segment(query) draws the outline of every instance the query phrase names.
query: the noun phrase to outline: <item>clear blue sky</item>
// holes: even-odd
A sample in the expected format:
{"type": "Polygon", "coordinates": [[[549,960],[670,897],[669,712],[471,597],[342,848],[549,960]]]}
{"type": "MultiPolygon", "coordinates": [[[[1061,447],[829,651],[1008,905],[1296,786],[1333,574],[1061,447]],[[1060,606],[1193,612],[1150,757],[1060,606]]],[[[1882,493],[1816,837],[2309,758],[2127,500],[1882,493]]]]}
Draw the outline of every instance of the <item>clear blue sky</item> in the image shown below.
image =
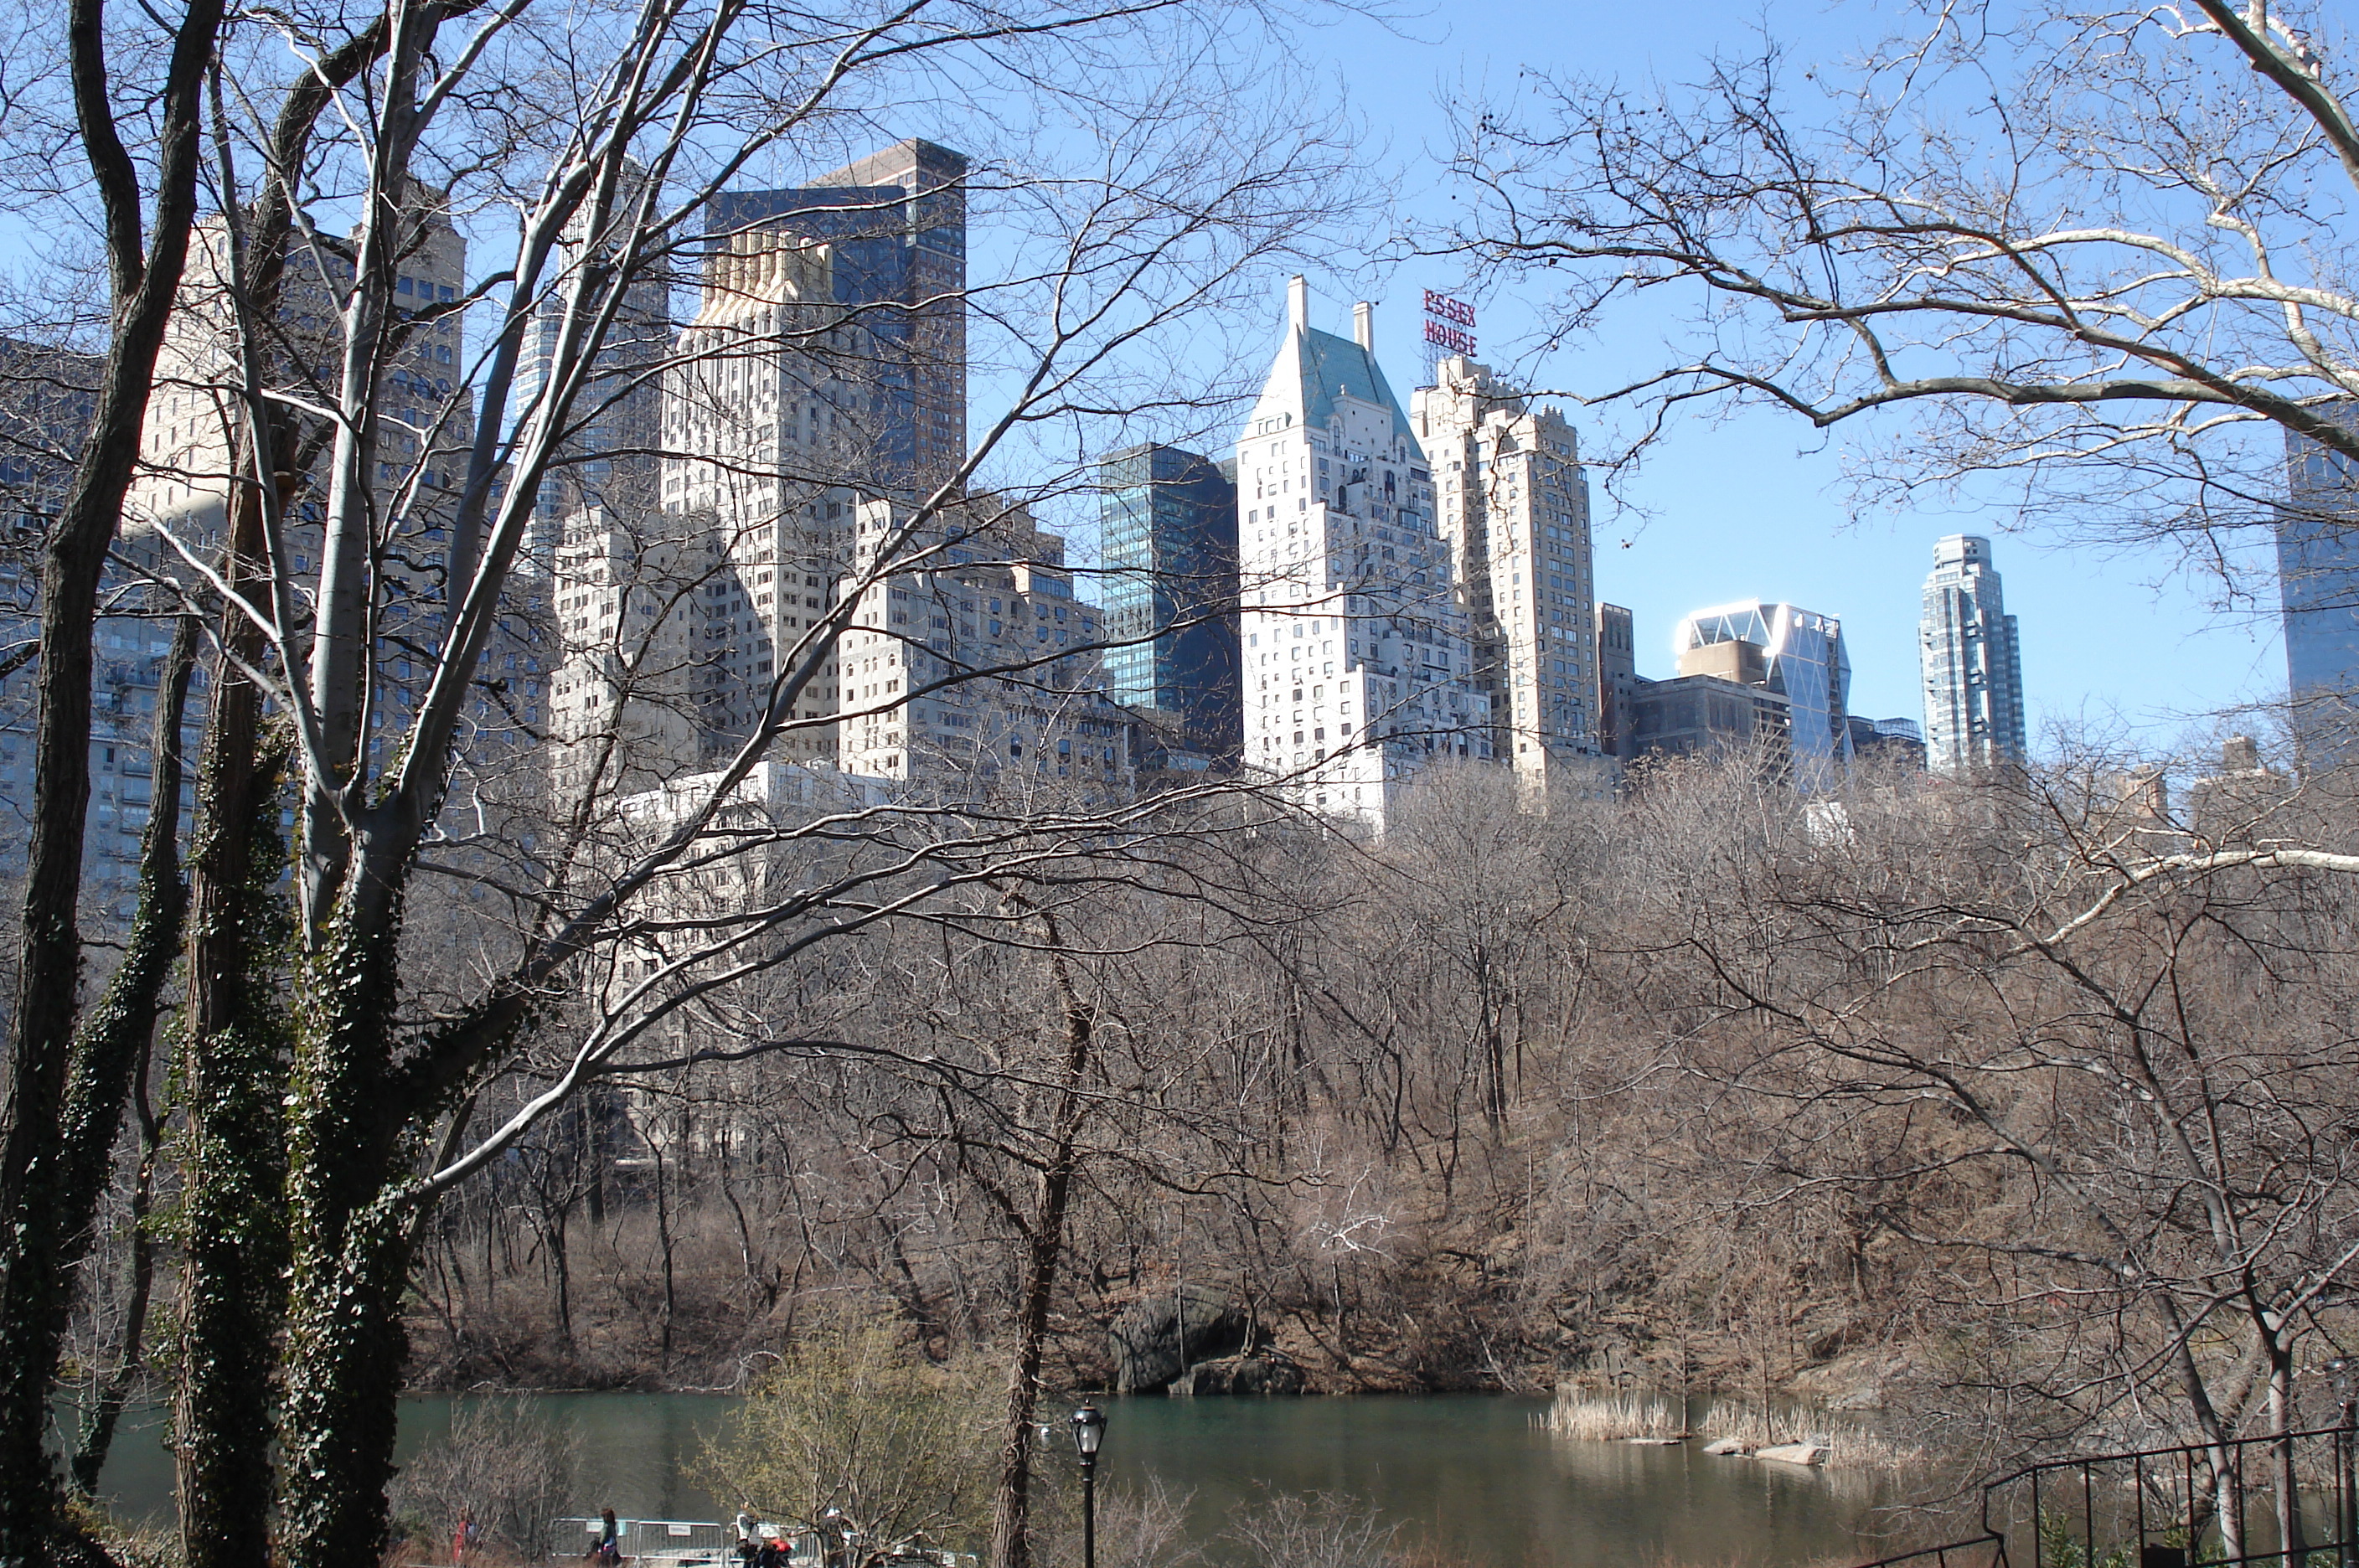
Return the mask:
{"type": "MultiPolygon", "coordinates": [[[[1685,610],[1749,596],[1782,599],[1841,617],[1854,669],[1854,712],[1921,718],[1915,638],[1919,593],[1937,536],[1957,531],[1992,534],[2010,609],[2018,616],[2034,736],[2049,722],[2136,730],[2148,744],[2165,744],[2214,711],[2282,697],[2284,667],[2269,583],[2262,607],[2218,609],[2219,585],[2178,572],[2169,559],[2071,549],[2054,538],[2006,534],[1998,514],[1932,509],[1851,527],[1840,489],[1840,440],[1769,414],[1681,427],[1630,491],[1644,517],[1621,511],[1601,491],[1593,496],[1597,593],[1635,611],[1641,673],[1669,674],[1670,628],[1685,610]]],[[[1707,52],[1755,49],[1766,22],[1792,60],[1840,60],[1896,19],[1890,11],[1788,0],[1770,7],[1732,0],[1664,0],[1652,5],[1554,5],[1459,0],[1420,16],[1337,24],[1306,35],[1305,68],[1343,82],[1371,127],[1372,153],[1397,176],[1405,216],[1446,218],[1450,200],[1438,168],[1449,134],[1438,96],[1464,90],[1512,93],[1519,68],[1674,82],[1694,80],[1707,52]]],[[[1419,291],[1456,281],[1439,266],[1409,266],[1379,280],[1378,350],[1397,387],[1419,380],[1419,291]]],[[[1538,368],[1542,385],[1597,389],[1644,365],[1658,341],[1645,322],[1630,321],[1608,342],[1572,350],[1538,368]]],[[[1488,301],[1483,323],[1484,358],[1515,346],[1518,299],[1488,301]]],[[[1315,281],[1314,320],[1348,332],[1349,283],[1315,281]]]]}

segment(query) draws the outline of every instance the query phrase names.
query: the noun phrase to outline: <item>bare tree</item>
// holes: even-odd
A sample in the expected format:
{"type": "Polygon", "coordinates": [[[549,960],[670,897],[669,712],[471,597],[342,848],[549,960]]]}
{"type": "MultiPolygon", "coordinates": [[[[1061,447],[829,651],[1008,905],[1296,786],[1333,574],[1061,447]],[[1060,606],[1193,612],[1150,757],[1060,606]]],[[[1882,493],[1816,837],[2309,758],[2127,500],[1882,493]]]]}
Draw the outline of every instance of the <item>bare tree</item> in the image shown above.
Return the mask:
{"type": "MultiPolygon", "coordinates": [[[[1864,502],[1896,500],[1912,485],[1995,478],[2025,514],[2101,537],[2174,539],[2201,566],[2235,566],[2234,531],[2279,516],[2288,444],[2349,461],[2359,443],[2339,406],[2359,389],[2345,215],[2359,178],[2343,38],[2330,11],[2206,0],[2153,10],[2033,4],[1923,7],[1909,32],[1869,48],[1856,64],[1799,60],[1773,43],[1755,58],[1705,62],[1693,88],[1649,92],[1570,78],[1544,79],[1532,109],[1484,108],[1463,124],[1454,167],[1481,194],[1472,217],[1436,245],[1552,288],[1551,342],[1579,333],[1617,302],[1649,296],[1689,316],[1668,338],[1665,363],[1594,396],[1635,410],[1639,448],[1680,408],[1733,400],[1787,410],[1821,428],[1865,427],[1854,477],[1864,502]]],[[[2318,524],[2340,530],[2348,517],[2331,508],[2318,524]]]]}
{"type": "Polygon", "coordinates": [[[94,423],[41,558],[33,835],[24,899],[7,1099],[0,1116],[0,1214],[8,1221],[0,1262],[0,1343],[6,1345],[0,1403],[0,1558],[46,1562],[61,1530],[58,1478],[44,1447],[49,1391],[69,1308],[71,1267],[91,1222],[129,1086],[134,1053],[109,1049],[123,1030],[101,1030],[97,1055],[76,1048],[76,1009],[83,961],[78,914],[89,763],[92,640],[102,574],[129,486],[152,376],[186,261],[201,157],[201,90],[223,14],[218,0],[196,0],[170,22],[158,21],[164,60],[125,71],[102,3],[83,0],[65,18],[63,46],[75,140],[99,199],[113,310],[94,423]],[[65,1121],[77,1065],[86,1084],[71,1129],[65,1121]],[[143,99],[152,106],[153,125],[132,129],[143,99]]]}
{"type": "MultiPolygon", "coordinates": [[[[959,811],[902,800],[747,823],[734,804],[781,740],[822,727],[810,701],[865,606],[979,534],[960,519],[1015,434],[1184,411],[1201,399],[1150,362],[1190,321],[1237,298],[1239,264],[1290,247],[1339,158],[1321,132],[1156,60],[1205,56],[1158,47],[1208,24],[1154,0],[1074,12],[922,5],[826,19],[748,5],[619,7],[544,22],[535,9],[394,5],[374,18],[273,17],[305,63],[290,89],[256,33],[215,51],[192,31],[177,92],[187,111],[164,200],[193,203],[199,82],[213,68],[212,212],[201,227],[170,207],[176,237],[200,227],[207,266],[178,302],[200,345],[172,366],[179,407],[210,409],[209,446],[146,444],[162,488],[211,486],[219,506],[148,516],[125,563],[220,620],[196,850],[188,1145],[195,1158],[181,1303],[194,1353],[180,1389],[183,1535],[191,1563],[259,1562],[269,1519],[288,1561],[321,1562],[381,1540],[414,1245],[435,1202],[671,1018],[871,928],[949,911],[973,888],[1039,880],[1070,861],[1135,877],[1170,826],[1172,804],[1011,793],[959,811]],[[1015,365],[984,437],[901,499],[842,564],[848,578],[760,681],[713,768],[654,815],[625,816],[596,777],[572,799],[534,800],[529,768],[497,768],[491,708],[508,690],[485,658],[537,614],[527,540],[543,479],[569,460],[582,401],[613,394],[610,343],[641,288],[706,259],[705,202],[756,166],[803,158],[916,84],[952,94],[1021,93],[1090,127],[1077,168],[1010,168],[1009,203],[1029,195],[1032,249],[992,290],[918,309],[980,309],[1015,365]],[[516,213],[514,263],[450,297],[418,303],[411,276],[472,203],[516,213]],[[563,1066],[488,1129],[473,1120],[484,1092],[527,1062],[527,1025],[587,998],[563,1066]],[[474,364],[430,387],[410,366],[471,309],[495,317],[474,364]],[[291,909],[266,879],[281,744],[299,837],[291,909]],[[692,895],[723,882],[749,898],[709,919],[692,895]],[[522,389],[527,346],[553,322],[538,380],[522,389]],[[295,957],[281,974],[268,927],[286,913],[295,957]]],[[[985,680],[1071,699],[1074,648],[944,667],[925,691],[985,680]]],[[[777,331],[788,346],[832,354],[875,325],[833,310],[792,314],[777,331]]],[[[60,531],[81,554],[44,580],[61,593],[115,533],[121,484],[99,517],[60,531]]],[[[71,978],[28,961],[23,1029],[74,1011],[71,978]]],[[[149,370],[135,365],[139,394],[92,444],[126,476],[149,370]]],[[[30,1102],[10,1147],[32,1148],[54,1116],[30,1102]]],[[[171,268],[140,329],[158,338],[179,278],[171,268]]],[[[80,744],[60,729],[51,767],[71,784],[80,744]]],[[[45,830],[79,844],[79,816],[43,806],[45,830]]],[[[11,1273],[63,1302],[61,1269],[11,1273]]],[[[38,1050],[17,1053],[19,1091],[41,1088],[38,1050]]],[[[10,1362],[45,1388],[55,1355],[10,1362]]]]}

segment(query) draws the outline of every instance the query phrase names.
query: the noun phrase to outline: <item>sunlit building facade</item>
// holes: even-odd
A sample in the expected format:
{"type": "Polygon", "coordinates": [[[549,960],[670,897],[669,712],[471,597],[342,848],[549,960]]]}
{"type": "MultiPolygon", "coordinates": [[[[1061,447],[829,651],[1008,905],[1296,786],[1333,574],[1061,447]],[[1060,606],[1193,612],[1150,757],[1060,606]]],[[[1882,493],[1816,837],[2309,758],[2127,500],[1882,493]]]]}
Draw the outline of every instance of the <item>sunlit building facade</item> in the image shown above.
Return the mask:
{"type": "Polygon", "coordinates": [[[1602,777],[1596,703],[1594,607],[1586,482],[1572,430],[1556,408],[1535,406],[1473,360],[1452,355],[1437,362],[1434,386],[1416,389],[1410,401],[1415,435],[1432,464],[1437,526],[1451,552],[1452,573],[1468,616],[1476,684],[1490,702],[1493,753],[1535,789],[1571,777],[1588,782],[1602,777]]]}
{"type": "Polygon", "coordinates": [[[1955,776],[2020,761],[2028,750],[2017,619],[2005,612],[2001,578],[1993,566],[1989,539],[1957,534],[1942,538],[1934,546],[1934,569],[1924,584],[1919,632],[1928,766],[1932,771],[1955,776]]]}
{"type": "Polygon", "coordinates": [[[1355,305],[1353,335],[1347,339],[1310,327],[1305,281],[1289,281],[1288,335],[1236,447],[1245,762],[1313,809],[1383,830],[1407,782],[1433,761],[1493,759],[1490,702],[1475,684],[1466,614],[1453,586],[1450,546],[1435,528],[1431,472],[1409,420],[1375,358],[1373,306],[1355,305]]]}
{"type": "Polygon", "coordinates": [[[1696,611],[1682,618],[1672,641],[1680,677],[1710,676],[1772,692],[1785,699],[1794,778],[1804,788],[1826,787],[1847,775],[1853,756],[1846,710],[1850,669],[1838,619],[1784,603],[1743,601],[1696,611]]]}

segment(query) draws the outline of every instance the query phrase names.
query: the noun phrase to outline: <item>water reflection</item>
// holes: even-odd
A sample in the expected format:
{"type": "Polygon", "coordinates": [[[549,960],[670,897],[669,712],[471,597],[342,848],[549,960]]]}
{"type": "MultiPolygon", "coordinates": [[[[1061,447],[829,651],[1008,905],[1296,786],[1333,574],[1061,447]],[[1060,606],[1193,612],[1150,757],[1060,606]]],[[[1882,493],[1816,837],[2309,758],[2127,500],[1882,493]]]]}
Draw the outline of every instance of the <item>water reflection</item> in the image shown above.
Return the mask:
{"type": "MultiPolygon", "coordinates": [[[[1477,1395],[1415,1399],[1182,1399],[1139,1398],[1102,1400],[1110,1419],[1102,1475],[1113,1486],[1155,1477],[1191,1497],[1190,1531],[1208,1542],[1222,1532],[1233,1509],[1269,1490],[1351,1492],[1474,1568],[1622,1568],[1646,1564],[1795,1568],[1855,1552],[1879,1484],[1873,1476],[1705,1456],[1696,1448],[1556,1441],[1531,1424],[1546,1401],[1477,1395]]],[[[626,1518],[721,1518],[729,1510],[691,1480],[695,1453],[734,1402],[724,1396],[624,1393],[535,1395],[543,1410],[582,1433],[585,1463],[581,1510],[610,1506],[626,1518]]],[[[123,1512],[153,1519],[169,1514],[170,1472],[160,1414],[147,1411],[119,1443],[104,1484],[123,1512]]],[[[399,1450],[403,1458],[449,1426],[452,1399],[427,1395],[405,1400],[399,1450]]]]}

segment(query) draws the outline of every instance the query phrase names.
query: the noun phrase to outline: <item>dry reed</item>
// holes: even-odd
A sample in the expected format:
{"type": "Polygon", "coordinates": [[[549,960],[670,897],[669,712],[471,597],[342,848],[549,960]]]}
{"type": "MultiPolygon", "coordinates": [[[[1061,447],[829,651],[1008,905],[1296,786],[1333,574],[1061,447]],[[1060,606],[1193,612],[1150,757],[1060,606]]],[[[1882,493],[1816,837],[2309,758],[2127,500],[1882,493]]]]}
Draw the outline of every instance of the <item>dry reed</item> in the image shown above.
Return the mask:
{"type": "Polygon", "coordinates": [[[1585,1441],[1668,1440],[1684,1435],[1683,1422],[1672,1405],[1664,1399],[1619,1394],[1590,1398],[1560,1388],[1545,1420],[1546,1428],[1554,1435],[1585,1441]]]}

